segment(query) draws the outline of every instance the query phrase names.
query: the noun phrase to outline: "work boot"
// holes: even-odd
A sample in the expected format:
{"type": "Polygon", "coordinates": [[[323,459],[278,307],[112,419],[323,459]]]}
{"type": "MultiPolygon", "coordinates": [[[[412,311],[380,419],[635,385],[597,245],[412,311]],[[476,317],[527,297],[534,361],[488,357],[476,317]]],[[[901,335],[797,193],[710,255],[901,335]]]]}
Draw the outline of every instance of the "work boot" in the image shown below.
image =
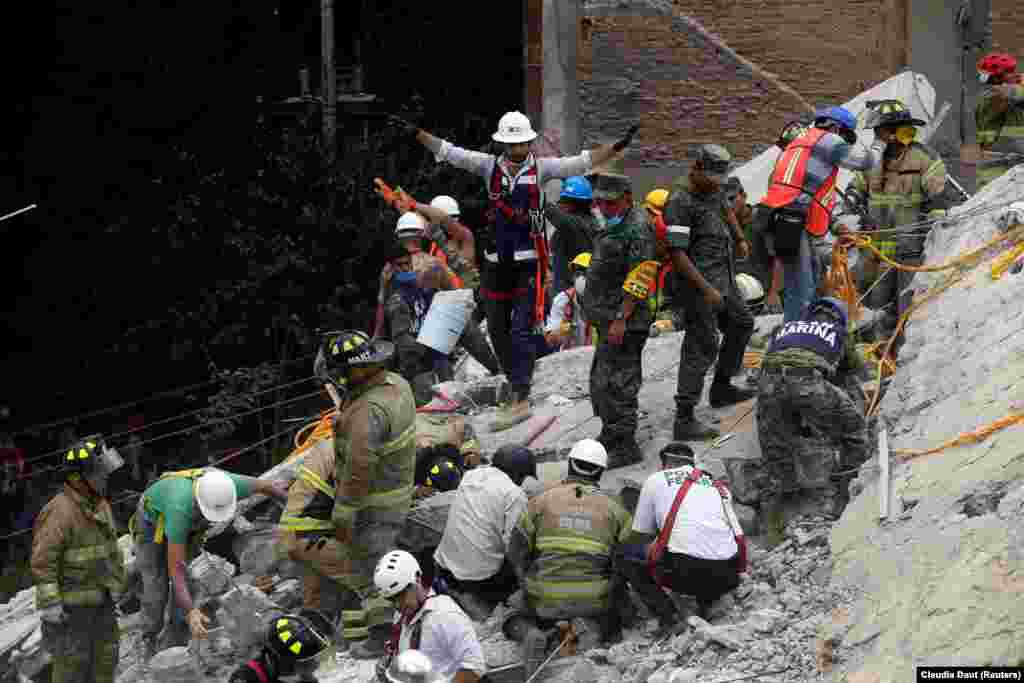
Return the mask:
{"type": "Polygon", "coordinates": [[[754,389],[741,389],[732,384],[728,381],[720,381],[716,380],[712,385],[710,391],[709,401],[712,408],[719,408],[740,403],[755,397],[758,391],[754,389]]]}
{"type": "Polygon", "coordinates": [[[783,542],[785,535],[785,521],[782,506],[782,498],[779,494],[762,500],[761,505],[761,513],[765,530],[765,541],[769,549],[777,546],[783,542]]]}
{"type": "Polygon", "coordinates": [[[356,659],[373,659],[385,655],[385,648],[391,635],[391,628],[387,626],[370,628],[369,636],[365,640],[351,641],[349,651],[351,656],[356,659]]]}
{"type": "Polygon", "coordinates": [[[547,649],[548,639],[545,633],[535,626],[529,626],[526,631],[521,642],[521,655],[524,674],[526,679],[533,675],[544,662],[548,655],[547,649]]]}
{"type": "Polygon", "coordinates": [[[508,429],[532,417],[533,414],[528,400],[519,400],[517,397],[500,408],[496,417],[491,424],[491,431],[496,432],[508,429]]]}
{"type": "Polygon", "coordinates": [[[673,439],[677,441],[704,440],[716,438],[720,435],[720,431],[710,426],[705,424],[696,418],[692,410],[685,412],[677,412],[673,427],[673,439]]]}

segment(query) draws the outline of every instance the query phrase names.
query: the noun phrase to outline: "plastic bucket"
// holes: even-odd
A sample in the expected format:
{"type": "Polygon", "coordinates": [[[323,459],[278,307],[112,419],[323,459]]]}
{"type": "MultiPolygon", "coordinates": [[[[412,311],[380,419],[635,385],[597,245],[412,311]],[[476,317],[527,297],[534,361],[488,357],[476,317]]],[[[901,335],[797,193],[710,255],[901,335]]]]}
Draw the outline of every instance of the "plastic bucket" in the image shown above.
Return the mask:
{"type": "Polygon", "coordinates": [[[446,355],[451,353],[462,334],[471,316],[474,306],[472,290],[463,289],[450,291],[440,291],[436,293],[422,324],[417,340],[420,343],[446,355]]]}

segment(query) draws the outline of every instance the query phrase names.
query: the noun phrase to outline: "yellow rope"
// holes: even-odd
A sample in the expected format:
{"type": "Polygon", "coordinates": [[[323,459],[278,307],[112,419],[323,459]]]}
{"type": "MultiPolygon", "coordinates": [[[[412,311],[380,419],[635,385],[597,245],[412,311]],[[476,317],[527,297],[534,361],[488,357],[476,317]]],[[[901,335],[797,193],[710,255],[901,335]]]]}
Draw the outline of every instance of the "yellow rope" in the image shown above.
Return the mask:
{"type": "Polygon", "coordinates": [[[995,432],[1018,423],[1024,423],[1024,413],[1019,413],[1006,416],[974,431],[961,433],[959,436],[936,447],[926,450],[894,449],[892,453],[899,455],[905,460],[909,460],[920,457],[933,454],[949,448],[982,441],[995,432]]]}
{"type": "Polygon", "coordinates": [[[305,426],[296,434],[294,442],[295,448],[290,456],[290,458],[303,453],[308,450],[317,442],[332,435],[333,431],[333,419],[337,414],[337,410],[332,409],[321,412],[321,417],[316,421],[310,423],[305,426]]]}

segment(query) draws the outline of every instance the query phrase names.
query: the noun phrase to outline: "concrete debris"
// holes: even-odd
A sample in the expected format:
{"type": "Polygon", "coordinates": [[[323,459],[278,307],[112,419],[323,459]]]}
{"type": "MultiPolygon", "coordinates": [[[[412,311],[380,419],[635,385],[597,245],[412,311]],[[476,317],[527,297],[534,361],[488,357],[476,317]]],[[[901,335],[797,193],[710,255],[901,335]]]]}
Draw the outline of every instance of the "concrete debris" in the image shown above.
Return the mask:
{"type": "Polygon", "coordinates": [[[200,670],[196,667],[194,658],[187,647],[174,647],[162,651],[156,654],[149,663],[150,674],[155,683],[192,683],[200,677],[200,670]]]}
{"type": "Polygon", "coordinates": [[[283,608],[260,590],[250,585],[241,585],[224,594],[220,599],[221,609],[216,613],[219,624],[225,627],[237,649],[241,652],[249,651],[262,641],[266,625],[273,614],[286,612],[283,608]]]}

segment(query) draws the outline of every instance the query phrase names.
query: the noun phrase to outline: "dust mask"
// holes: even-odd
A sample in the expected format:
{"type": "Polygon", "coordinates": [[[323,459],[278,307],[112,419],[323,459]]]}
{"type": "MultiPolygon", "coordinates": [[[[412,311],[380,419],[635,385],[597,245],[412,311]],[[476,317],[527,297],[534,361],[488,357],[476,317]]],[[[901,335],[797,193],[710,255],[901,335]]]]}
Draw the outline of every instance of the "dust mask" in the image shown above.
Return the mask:
{"type": "Polygon", "coordinates": [[[978,71],[978,79],[980,83],[988,83],[990,79],[991,75],[990,73],[982,71],[978,71]]]}
{"type": "Polygon", "coordinates": [[[577,274],[574,280],[574,285],[577,295],[582,295],[585,289],[586,281],[585,275],[577,274]]]}
{"type": "Polygon", "coordinates": [[[916,129],[912,126],[900,126],[896,131],[895,136],[898,142],[906,146],[910,144],[914,139],[916,135],[916,129]]]}

